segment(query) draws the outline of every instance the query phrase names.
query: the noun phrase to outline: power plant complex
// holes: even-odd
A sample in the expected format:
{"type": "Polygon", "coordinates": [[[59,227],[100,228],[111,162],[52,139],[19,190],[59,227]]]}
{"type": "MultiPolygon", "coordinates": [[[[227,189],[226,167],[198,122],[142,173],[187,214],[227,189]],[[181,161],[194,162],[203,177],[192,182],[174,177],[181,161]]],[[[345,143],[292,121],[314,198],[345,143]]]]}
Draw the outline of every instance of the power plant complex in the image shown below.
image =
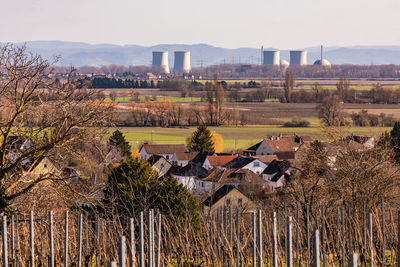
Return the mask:
{"type": "MultiPolygon", "coordinates": [[[[264,51],[262,47],[262,51],[263,65],[268,65],[285,67],[289,66],[289,63],[285,60],[281,60],[280,57],[280,51],[274,50],[268,50],[264,51]]],[[[299,50],[293,50],[289,52],[290,54],[290,65],[298,66],[302,66],[307,65],[307,51],[299,50]]],[[[331,63],[327,60],[323,58],[323,48],[321,45],[321,55],[320,59],[316,60],[313,65],[325,66],[327,67],[331,66],[331,63]]]]}
{"type": "MultiPolygon", "coordinates": [[[[174,69],[173,69],[175,73],[184,74],[189,73],[191,70],[190,57],[190,52],[188,51],[175,51],[174,54],[174,69]]],[[[154,66],[161,67],[162,73],[169,74],[170,72],[168,62],[168,52],[164,51],[162,52],[158,51],[155,51],[151,54],[153,54],[152,65],[154,66]]]]}
{"type": "MultiPolygon", "coordinates": [[[[261,64],[265,65],[276,66],[286,68],[290,66],[303,66],[307,65],[307,51],[301,50],[293,50],[289,51],[290,59],[290,63],[285,60],[280,58],[280,50],[264,50],[261,46],[261,64]]],[[[191,72],[191,55],[189,51],[174,51],[174,65],[173,72],[177,74],[187,74],[191,72]]],[[[161,72],[165,74],[169,74],[170,72],[168,60],[168,51],[155,51],[151,53],[153,56],[152,61],[152,65],[161,68],[161,72]]],[[[313,65],[317,65],[321,66],[330,67],[331,63],[327,60],[323,58],[323,48],[321,45],[321,54],[320,59],[316,60],[313,65]]]]}

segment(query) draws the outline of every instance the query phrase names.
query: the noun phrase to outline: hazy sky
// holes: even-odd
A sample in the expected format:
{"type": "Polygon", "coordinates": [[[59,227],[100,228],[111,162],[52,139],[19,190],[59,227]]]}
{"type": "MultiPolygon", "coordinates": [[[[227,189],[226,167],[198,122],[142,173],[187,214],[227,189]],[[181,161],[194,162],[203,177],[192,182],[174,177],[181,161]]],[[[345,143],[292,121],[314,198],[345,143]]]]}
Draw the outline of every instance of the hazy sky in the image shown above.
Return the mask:
{"type": "Polygon", "coordinates": [[[329,46],[362,45],[400,45],[400,23],[398,19],[400,8],[400,0],[196,0],[38,0],[0,0],[2,13],[0,17],[0,42],[9,42],[39,40],[55,40],[99,43],[152,45],[164,43],[182,43],[186,44],[203,43],[230,48],[247,47],[273,47],[281,49],[293,49],[322,44],[329,46]]]}

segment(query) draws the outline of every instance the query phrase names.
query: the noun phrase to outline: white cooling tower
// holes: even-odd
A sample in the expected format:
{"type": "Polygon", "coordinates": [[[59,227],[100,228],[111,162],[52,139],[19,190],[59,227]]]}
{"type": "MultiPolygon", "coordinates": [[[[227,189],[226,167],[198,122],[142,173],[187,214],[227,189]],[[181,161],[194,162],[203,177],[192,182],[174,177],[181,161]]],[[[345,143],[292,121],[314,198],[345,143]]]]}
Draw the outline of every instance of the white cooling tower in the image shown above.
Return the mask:
{"type": "Polygon", "coordinates": [[[190,52],[188,51],[175,51],[174,68],[174,72],[177,73],[188,73],[191,71],[190,58],[190,52]]]}
{"type": "Polygon", "coordinates": [[[307,65],[307,52],[305,51],[290,51],[290,65],[298,65],[302,66],[303,65],[307,65]]]}
{"type": "Polygon", "coordinates": [[[279,66],[280,62],[280,51],[264,51],[263,54],[263,64],[266,65],[274,65],[279,66]]]}
{"type": "Polygon", "coordinates": [[[152,65],[154,66],[161,67],[162,72],[165,73],[170,73],[168,63],[168,52],[161,52],[155,51],[157,52],[153,52],[153,58],[152,65]]]}

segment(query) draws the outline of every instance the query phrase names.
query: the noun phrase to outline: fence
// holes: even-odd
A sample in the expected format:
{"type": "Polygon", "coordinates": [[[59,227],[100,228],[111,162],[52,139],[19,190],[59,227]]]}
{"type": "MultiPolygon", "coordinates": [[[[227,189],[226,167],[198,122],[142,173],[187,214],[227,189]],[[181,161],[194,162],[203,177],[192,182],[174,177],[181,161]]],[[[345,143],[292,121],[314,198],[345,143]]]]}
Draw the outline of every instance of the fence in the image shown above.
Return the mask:
{"type": "Polygon", "coordinates": [[[335,212],[326,213],[325,207],[321,206],[317,216],[312,218],[308,204],[303,208],[296,205],[274,212],[259,211],[249,213],[230,207],[225,207],[212,214],[202,216],[200,229],[176,222],[153,210],[138,213],[136,218],[112,217],[112,219],[89,213],[79,214],[70,214],[67,210],[64,215],[56,218],[52,210],[45,216],[36,216],[32,211],[27,215],[20,214],[2,218],[1,253],[3,266],[118,266],[143,266],[296,266],[400,266],[398,239],[400,223],[400,211],[398,215],[396,228],[391,210],[385,211],[383,199],[381,206],[371,213],[367,213],[365,206],[361,212],[347,207],[338,207],[335,212]]]}

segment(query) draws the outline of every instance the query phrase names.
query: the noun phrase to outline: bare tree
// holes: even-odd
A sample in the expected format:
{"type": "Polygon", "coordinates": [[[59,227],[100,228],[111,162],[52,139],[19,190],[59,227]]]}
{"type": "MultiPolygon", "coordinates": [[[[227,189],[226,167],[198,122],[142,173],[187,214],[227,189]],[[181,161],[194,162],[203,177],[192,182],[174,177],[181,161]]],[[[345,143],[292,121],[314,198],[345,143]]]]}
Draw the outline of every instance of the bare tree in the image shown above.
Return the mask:
{"type": "Polygon", "coordinates": [[[329,95],[325,97],[322,101],[317,107],[319,111],[319,116],[324,124],[327,126],[341,126],[345,124],[344,113],[343,115],[342,109],[342,105],[339,97],[335,94],[329,94],[329,95]]]}
{"type": "Polygon", "coordinates": [[[294,80],[294,76],[290,70],[291,69],[287,68],[285,74],[285,80],[283,84],[284,91],[285,95],[285,99],[287,103],[290,103],[295,81],[294,80]]]}
{"type": "Polygon", "coordinates": [[[92,138],[100,126],[105,125],[105,121],[112,110],[111,104],[95,98],[96,91],[90,92],[76,89],[74,82],[70,77],[63,85],[50,78],[52,63],[36,55],[28,53],[25,46],[6,45],[0,48],[0,108],[3,112],[0,118],[0,209],[4,211],[9,206],[10,202],[23,195],[44,182],[63,182],[66,178],[61,176],[59,172],[50,170],[41,174],[31,172],[36,165],[44,158],[55,158],[59,161],[72,157],[71,153],[76,151],[77,145],[82,146],[88,138],[92,138]]]}

